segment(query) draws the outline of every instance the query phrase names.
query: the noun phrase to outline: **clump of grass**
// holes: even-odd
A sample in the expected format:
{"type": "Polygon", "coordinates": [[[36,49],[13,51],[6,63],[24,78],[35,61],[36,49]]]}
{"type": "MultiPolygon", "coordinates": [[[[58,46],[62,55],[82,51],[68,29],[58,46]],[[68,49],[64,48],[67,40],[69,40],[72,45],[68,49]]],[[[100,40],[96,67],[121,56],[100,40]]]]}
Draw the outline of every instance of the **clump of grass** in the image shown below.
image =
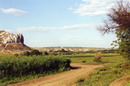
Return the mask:
{"type": "Polygon", "coordinates": [[[102,57],[101,53],[96,53],[95,57],[94,58],[94,62],[102,62],[101,56],[102,57]]]}
{"type": "Polygon", "coordinates": [[[76,82],[77,83],[81,83],[85,81],[85,78],[78,78],[76,82]]]}

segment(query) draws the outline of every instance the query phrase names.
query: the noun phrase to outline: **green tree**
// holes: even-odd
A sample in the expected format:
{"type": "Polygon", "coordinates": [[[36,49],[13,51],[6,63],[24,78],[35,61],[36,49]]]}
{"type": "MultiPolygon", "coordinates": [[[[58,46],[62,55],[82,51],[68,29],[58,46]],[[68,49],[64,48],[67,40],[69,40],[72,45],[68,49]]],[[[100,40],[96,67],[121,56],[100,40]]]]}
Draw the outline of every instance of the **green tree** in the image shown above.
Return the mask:
{"type": "Polygon", "coordinates": [[[41,52],[37,50],[33,50],[29,53],[33,56],[34,55],[39,56],[37,55],[42,55],[42,52],[41,52]]]}
{"type": "Polygon", "coordinates": [[[107,14],[108,20],[105,21],[103,26],[101,26],[98,28],[103,34],[111,32],[115,32],[116,36],[117,36],[117,40],[113,42],[115,42],[119,47],[119,50],[121,55],[128,60],[130,60],[130,3],[127,1],[119,1],[121,2],[117,2],[115,6],[116,7],[111,8],[110,12],[107,14]]]}
{"type": "Polygon", "coordinates": [[[30,52],[28,51],[26,51],[21,54],[24,56],[30,56],[30,52]]]}

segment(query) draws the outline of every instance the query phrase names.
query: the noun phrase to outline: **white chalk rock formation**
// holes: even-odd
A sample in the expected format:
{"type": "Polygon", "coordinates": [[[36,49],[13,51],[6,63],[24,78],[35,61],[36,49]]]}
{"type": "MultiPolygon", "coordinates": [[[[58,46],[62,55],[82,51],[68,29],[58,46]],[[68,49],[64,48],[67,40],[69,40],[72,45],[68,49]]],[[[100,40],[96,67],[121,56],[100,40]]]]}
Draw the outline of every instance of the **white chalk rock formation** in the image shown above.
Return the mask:
{"type": "Polygon", "coordinates": [[[1,30],[0,31],[0,44],[14,43],[20,43],[24,44],[24,38],[22,34],[14,34],[7,31],[1,30]]]}

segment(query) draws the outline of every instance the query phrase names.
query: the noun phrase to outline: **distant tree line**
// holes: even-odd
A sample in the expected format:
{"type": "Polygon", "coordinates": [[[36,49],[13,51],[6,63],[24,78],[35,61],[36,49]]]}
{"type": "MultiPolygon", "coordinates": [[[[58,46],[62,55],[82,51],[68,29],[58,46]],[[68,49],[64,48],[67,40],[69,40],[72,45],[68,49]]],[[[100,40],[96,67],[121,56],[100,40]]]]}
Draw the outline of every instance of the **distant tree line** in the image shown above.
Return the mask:
{"type": "MultiPolygon", "coordinates": [[[[46,55],[56,55],[54,56],[59,55],[73,55],[80,54],[93,53],[99,53],[97,52],[104,53],[119,53],[118,49],[108,49],[100,50],[96,50],[82,51],[73,51],[62,49],[61,50],[53,51],[54,50],[46,51],[42,52],[38,50],[26,51],[20,54],[20,55],[25,56],[33,56],[46,55]]],[[[15,54],[15,56],[20,56],[17,54],[15,54]]]]}

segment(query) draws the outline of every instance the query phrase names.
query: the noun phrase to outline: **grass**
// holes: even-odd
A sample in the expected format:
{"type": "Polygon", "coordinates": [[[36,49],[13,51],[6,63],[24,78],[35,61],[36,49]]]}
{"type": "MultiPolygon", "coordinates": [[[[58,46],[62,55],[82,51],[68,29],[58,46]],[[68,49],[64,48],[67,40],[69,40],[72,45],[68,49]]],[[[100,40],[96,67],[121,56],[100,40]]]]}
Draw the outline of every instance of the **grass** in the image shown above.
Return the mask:
{"type": "MultiPolygon", "coordinates": [[[[76,56],[72,55],[69,55],[64,57],[71,59],[72,63],[82,63],[82,61],[86,61],[86,64],[99,64],[93,61],[95,54],[80,54],[82,55],[78,54],[80,55],[74,55],[76,56]]],[[[111,63],[115,62],[114,58],[118,60],[123,60],[119,58],[116,57],[120,55],[116,54],[103,54],[102,57],[102,61],[105,63],[111,63]]]]}
{"type": "Polygon", "coordinates": [[[83,77],[79,78],[78,78],[76,83],[81,83],[85,81],[85,78],[81,78],[83,77]]]}
{"type": "Polygon", "coordinates": [[[129,80],[126,84],[125,82],[125,86],[130,86],[130,82],[129,80]]]}
{"type": "MultiPolygon", "coordinates": [[[[11,61],[12,61],[17,64],[15,64],[16,67],[19,62],[23,62],[24,63],[20,63],[22,65],[19,67],[23,67],[23,64],[30,61],[32,63],[29,63],[35,67],[39,65],[40,70],[41,69],[40,65],[42,64],[38,64],[44,62],[45,58],[50,60],[46,60],[46,65],[50,66],[47,64],[53,63],[53,64],[57,63],[55,59],[60,59],[60,62],[64,62],[63,63],[65,66],[64,60],[68,58],[70,59],[72,63],[82,63],[84,60],[85,62],[84,64],[101,64],[108,63],[108,65],[102,68],[98,68],[97,71],[97,72],[89,74],[90,78],[86,80],[87,79],[83,78],[82,77],[77,80],[78,85],[81,86],[106,86],[115,79],[123,75],[124,73],[124,72],[120,66],[118,65],[124,62],[124,59],[120,56],[117,54],[103,54],[102,57],[102,62],[98,63],[93,61],[95,54],[78,54],[76,55],[72,55],[56,56],[45,56],[41,58],[41,57],[11,57],[11,58],[7,56],[6,55],[6,59],[0,56],[0,65],[0,67],[2,63],[1,62],[6,62],[3,64],[7,66],[4,67],[6,68],[10,68],[7,65],[7,64],[11,65],[12,64],[11,61]],[[12,58],[14,60],[11,60],[12,58]],[[37,58],[37,60],[35,59],[37,58]]],[[[22,75],[17,77],[17,76],[10,77],[6,76],[1,79],[0,80],[0,86],[5,85],[11,83],[19,82],[24,81],[30,79],[37,78],[39,77],[48,75],[60,72],[67,70],[63,66],[59,65],[61,68],[55,71],[49,70],[44,72],[34,73],[33,72],[25,74],[22,75]]],[[[29,64],[24,65],[26,66],[29,64]]]]}
{"type": "Polygon", "coordinates": [[[70,60],[65,58],[48,56],[35,56],[31,57],[5,57],[7,58],[3,57],[0,57],[0,86],[2,85],[6,85],[7,84],[21,81],[29,79],[36,78],[42,76],[48,75],[49,74],[53,74],[57,72],[60,72],[65,71],[69,69],[70,69],[70,60]]]}
{"type": "Polygon", "coordinates": [[[125,62],[125,61],[121,56],[117,55],[117,56],[106,57],[102,57],[102,61],[106,63],[110,63],[109,64],[101,68],[99,68],[98,67],[97,72],[93,73],[90,74],[88,79],[85,81],[81,83],[78,83],[78,86],[98,86],[96,85],[101,86],[107,86],[114,80],[120,77],[126,73],[126,71],[122,69],[123,68],[119,65],[121,64],[125,62]]]}
{"type": "Polygon", "coordinates": [[[38,74],[33,74],[25,75],[17,77],[12,77],[8,78],[10,77],[5,77],[2,79],[0,79],[0,86],[6,86],[6,85],[15,83],[24,81],[33,79],[46,76],[49,75],[55,74],[58,73],[65,71],[71,70],[69,69],[65,69],[67,70],[62,70],[52,71],[44,73],[38,74]]]}
{"type": "MultiPolygon", "coordinates": [[[[94,57],[95,55],[95,53],[89,53],[85,54],[81,54],[71,55],[64,55],[70,58],[74,58],[85,57],[85,58],[88,57],[94,57]]],[[[102,54],[103,57],[110,57],[117,56],[117,54],[102,54]]]]}

